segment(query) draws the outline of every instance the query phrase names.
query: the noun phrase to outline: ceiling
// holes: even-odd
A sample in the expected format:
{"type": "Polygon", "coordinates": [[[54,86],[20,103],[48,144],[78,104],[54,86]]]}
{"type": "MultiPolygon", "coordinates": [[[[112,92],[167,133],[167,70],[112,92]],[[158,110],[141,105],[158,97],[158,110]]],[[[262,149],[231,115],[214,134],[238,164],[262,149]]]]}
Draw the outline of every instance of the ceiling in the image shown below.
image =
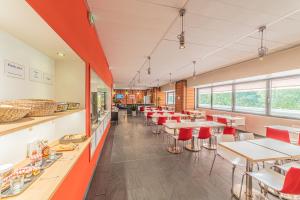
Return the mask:
{"type": "Polygon", "coordinates": [[[47,55],[54,60],[70,60],[75,61],[82,62],[78,56],[56,33],[30,6],[25,0],[0,0],[0,30],[7,32],[15,37],[47,55]],[[61,52],[66,55],[63,57],[59,57],[56,52],[61,52]]]}
{"type": "Polygon", "coordinates": [[[260,42],[260,36],[257,31],[259,26],[267,25],[265,36],[265,44],[271,53],[272,52],[300,44],[300,6],[300,0],[294,0],[250,0],[137,0],[88,0],[89,6],[96,18],[96,27],[113,75],[116,88],[126,88],[131,87],[130,81],[135,77],[135,87],[142,88],[166,84],[169,80],[169,73],[172,73],[172,80],[178,80],[193,76],[193,66],[192,61],[196,60],[196,72],[199,74],[236,63],[256,57],[260,42]],[[178,10],[183,7],[187,9],[184,21],[184,26],[186,38],[186,48],[180,51],[177,36],[180,32],[180,19],[178,15],[178,10]],[[147,75],[146,70],[148,66],[147,59],[151,55],[151,76],[147,75]],[[140,69],[140,83],[138,83],[138,73],[140,69]]]}

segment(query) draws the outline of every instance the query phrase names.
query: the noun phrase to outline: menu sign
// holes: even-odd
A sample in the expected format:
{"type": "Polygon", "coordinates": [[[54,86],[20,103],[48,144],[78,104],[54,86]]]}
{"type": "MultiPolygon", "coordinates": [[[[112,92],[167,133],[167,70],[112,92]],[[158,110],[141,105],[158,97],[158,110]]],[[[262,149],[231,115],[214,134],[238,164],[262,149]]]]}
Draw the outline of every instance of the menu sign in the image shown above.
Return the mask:
{"type": "Polygon", "coordinates": [[[37,69],[31,68],[30,69],[30,80],[33,81],[38,82],[42,82],[43,78],[43,72],[37,69]]]}
{"type": "Polygon", "coordinates": [[[15,63],[11,61],[5,60],[4,68],[4,72],[6,75],[7,76],[15,78],[24,79],[25,79],[25,66],[23,66],[19,64],[15,63]]]}

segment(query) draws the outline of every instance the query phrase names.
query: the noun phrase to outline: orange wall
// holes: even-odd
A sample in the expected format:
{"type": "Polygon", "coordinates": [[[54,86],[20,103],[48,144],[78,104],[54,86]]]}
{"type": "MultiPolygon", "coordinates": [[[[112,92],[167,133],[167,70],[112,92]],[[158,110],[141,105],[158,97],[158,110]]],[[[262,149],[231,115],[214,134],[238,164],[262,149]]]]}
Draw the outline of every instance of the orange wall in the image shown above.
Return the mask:
{"type": "Polygon", "coordinates": [[[186,110],[194,110],[195,106],[195,89],[193,88],[187,88],[186,103],[186,110]]]}

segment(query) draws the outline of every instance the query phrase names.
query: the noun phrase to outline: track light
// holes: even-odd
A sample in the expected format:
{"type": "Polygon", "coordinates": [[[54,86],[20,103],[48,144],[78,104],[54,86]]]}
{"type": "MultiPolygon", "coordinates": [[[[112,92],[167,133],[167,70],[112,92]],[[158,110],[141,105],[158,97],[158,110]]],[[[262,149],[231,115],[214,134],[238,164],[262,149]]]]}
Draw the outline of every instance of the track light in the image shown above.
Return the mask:
{"type": "Polygon", "coordinates": [[[194,70],[193,71],[193,79],[197,78],[196,77],[196,68],[195,70],[196,61],[193,61],[194,70]]]}
{"type": "Polygon", "coordinates": [[[268,48],[263,45],[264,40],[263,42],[264,37],[263,39],[264,35],[264,32],[266,28],[266,26],[261,26],[260,28],[259,26],[259,31],[261,34],[261,45],[259,49],[258,47],[258,52],[259,60],[263,60],[263,57],[267,55],[268,49],[268,48]]]}
{"type": "Polygon", "coordinates": [[[148,65],[147,74],[150,75],[151,75],[151,62],[150,64],[151,57],[149,56],[147,57],[148,61],[148,65]]]}
{"type": "Polygon", "coordinates": [[[179,14],[181,18],[181,32],[177,37],[179,41],[179,49],[184,49],[185,47],[185,40],[184,29],[183,31],[184,27],[184,19],[185,9],[180,9],[179,12],[179,14]]]}

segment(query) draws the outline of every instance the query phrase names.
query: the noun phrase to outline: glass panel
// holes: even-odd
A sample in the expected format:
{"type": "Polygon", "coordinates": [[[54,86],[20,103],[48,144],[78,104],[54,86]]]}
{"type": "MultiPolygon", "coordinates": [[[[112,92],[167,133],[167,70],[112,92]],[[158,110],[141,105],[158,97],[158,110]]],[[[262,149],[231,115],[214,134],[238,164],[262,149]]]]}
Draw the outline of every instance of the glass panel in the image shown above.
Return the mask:
{"type": "Polygon", "coordinates": [[[211,88],[198,88],[197,91],[197,107],[201,107],[210,108],[211,106],[211,88]]]}
{"type": "Polygon", "coordinates": [[[260,81],[258,82],[254,82],[239,84],[235,85],[235,109],[236,111],[247,112],[252,113],[265,114],[266,110],[265,106],[266,104],[266,81],[260,81]]]}
{"type": "Polygon", "coordinates": [[[167,92],[166,95],[167,96],[166,99],[166,103],[167,105],[171,105],[175,104],[175,92],[167,92]]]}
{"type": "Polygon", "coordinates": [[[295,118],[300,118],[300,77],[292,77],[294,78],[290,78],[276,79],[271,81],[271,115],[278,116],[290,117],[295,118]]]}
{"type": "Polygon", "coordinates": [[[213,87],[213,103],[212,107],[215,109],[230,110],[232,109],[232,85],[228,85],[226,86],[221,86],[213,87]]]}

